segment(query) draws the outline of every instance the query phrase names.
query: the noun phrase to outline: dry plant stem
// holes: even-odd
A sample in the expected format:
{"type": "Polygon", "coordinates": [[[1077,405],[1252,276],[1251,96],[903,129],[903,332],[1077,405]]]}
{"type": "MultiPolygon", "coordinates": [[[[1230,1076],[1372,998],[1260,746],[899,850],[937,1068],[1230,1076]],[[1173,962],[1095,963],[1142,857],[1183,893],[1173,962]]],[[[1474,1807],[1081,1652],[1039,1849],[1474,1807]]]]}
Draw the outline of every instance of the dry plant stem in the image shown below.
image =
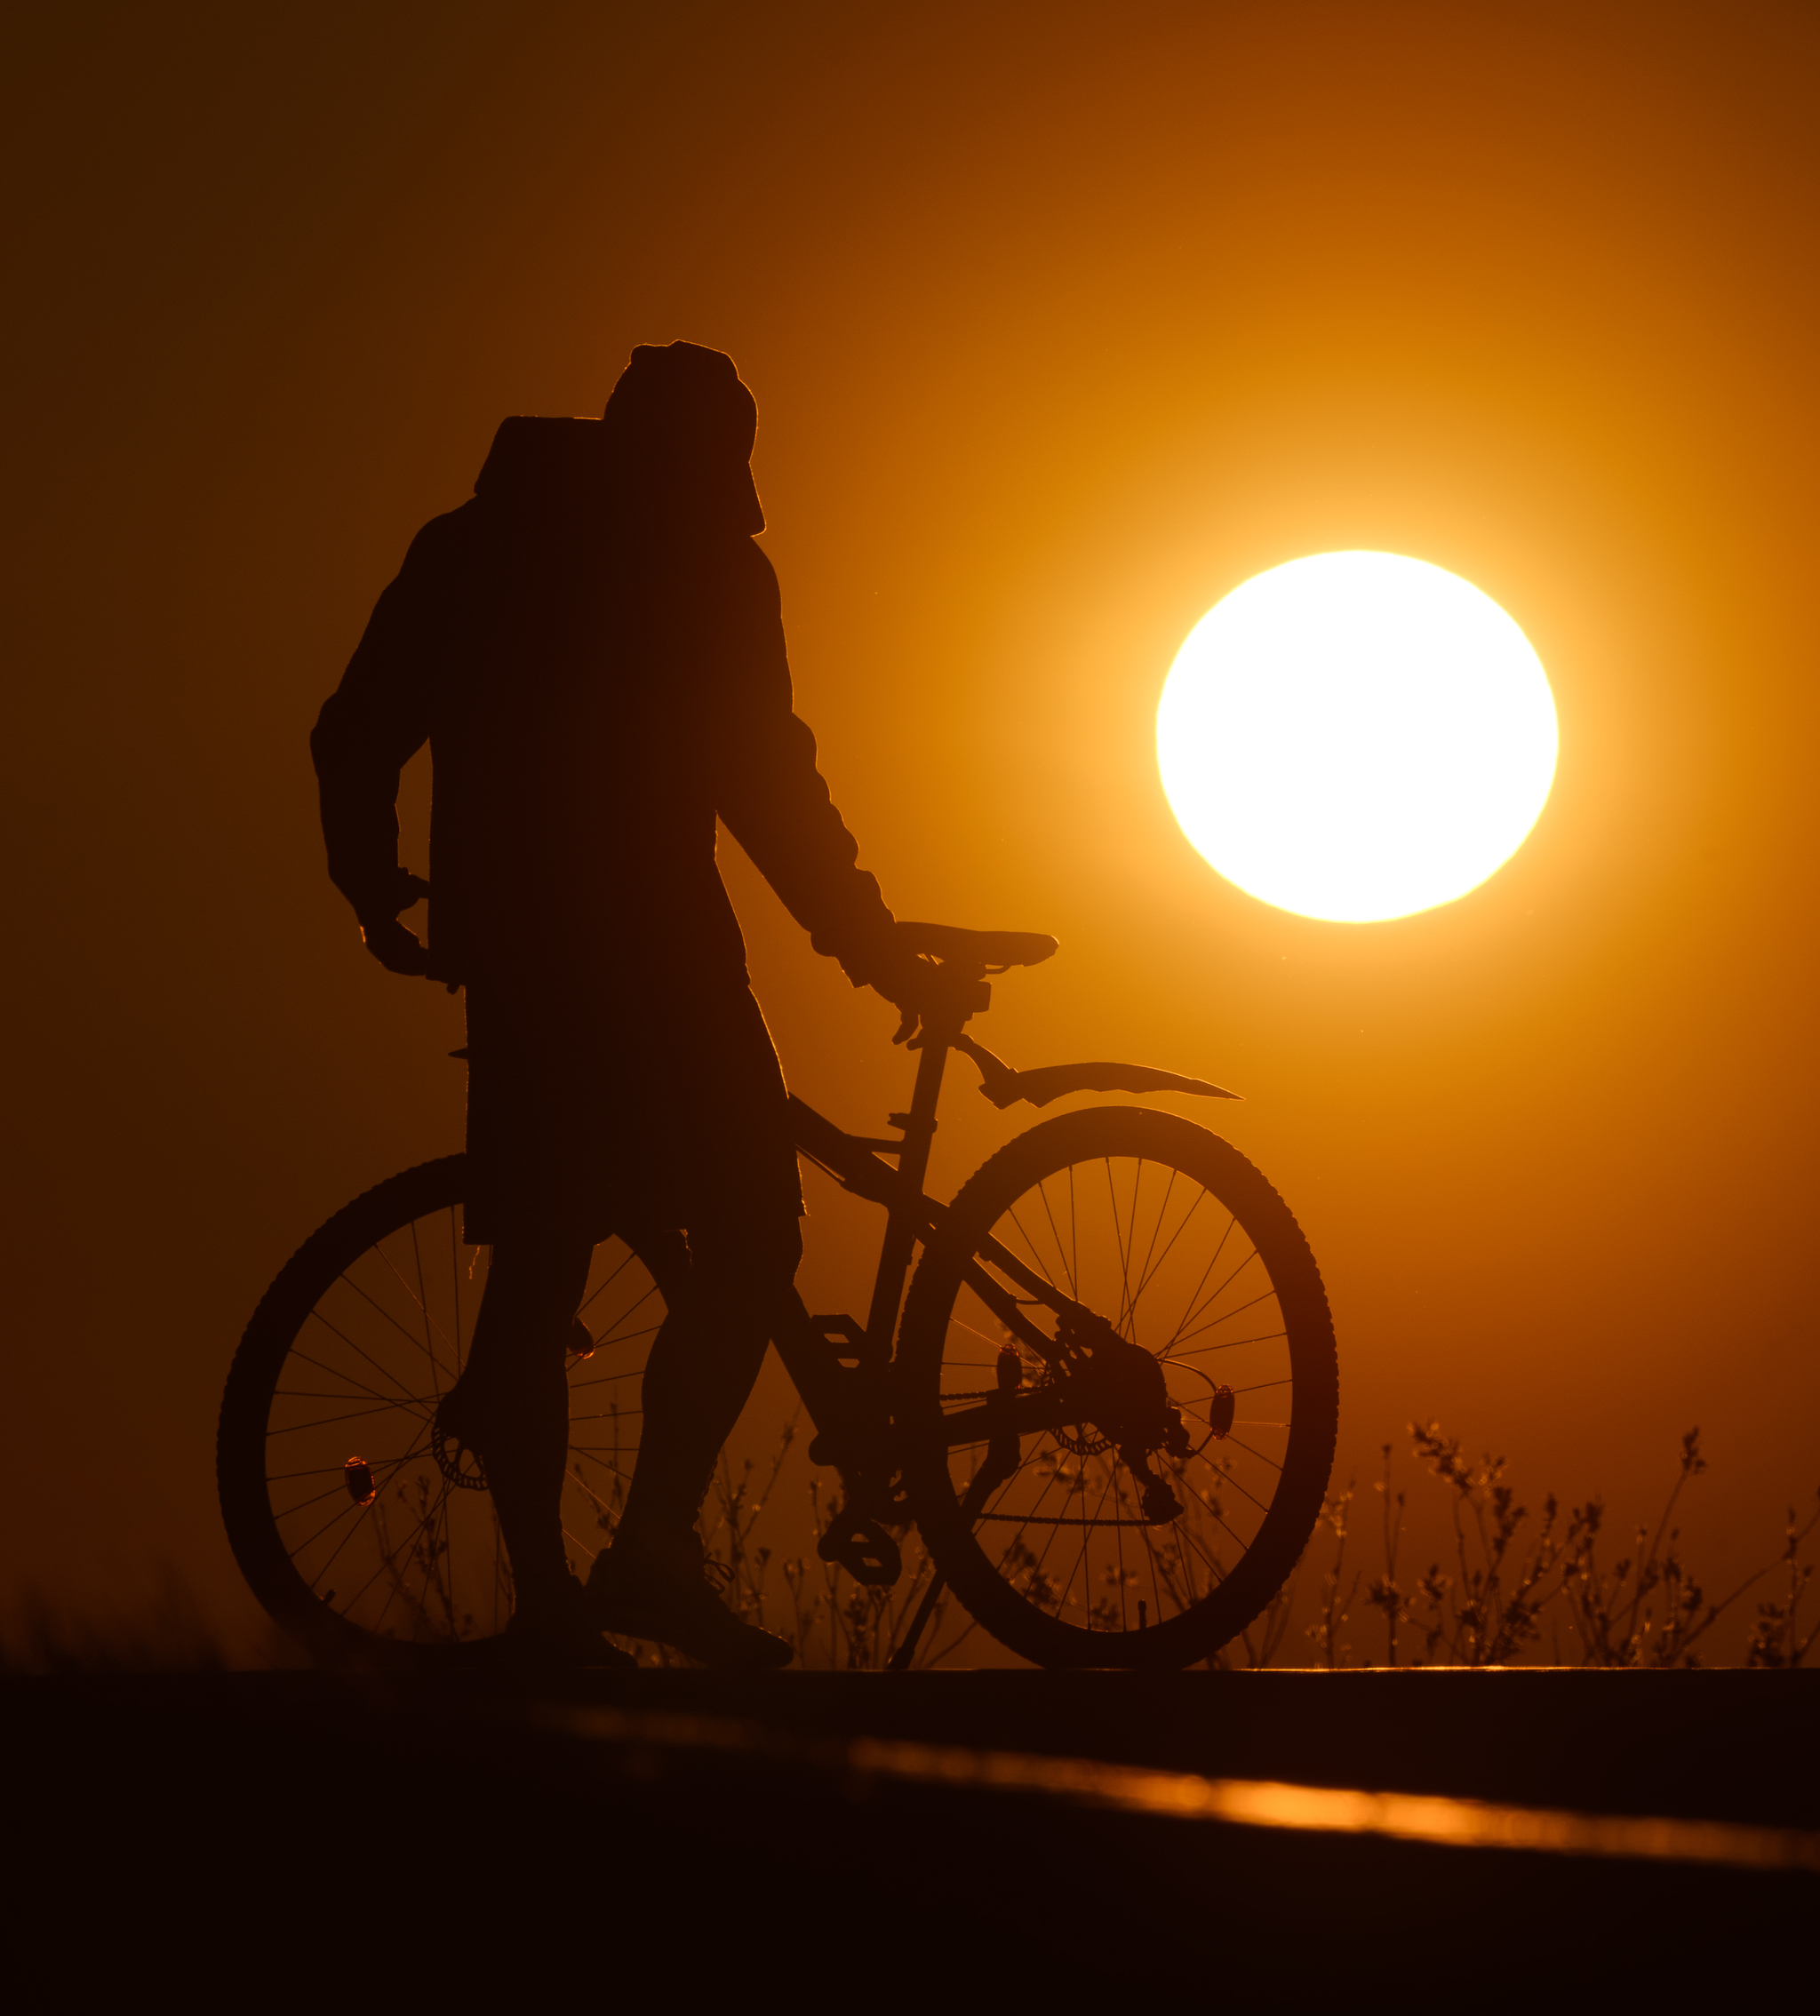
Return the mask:
{"type": "Polygon", "coordinates": [[[1784,1546],[1779,1563],[1787,1569],[1787,1593],[1784,1599],[1761,1602],[1745,1663],[1759,1668],[1792,1668],[1803,1665],[1808,1653],[1820,1637],[1820,1621],[1803,1636],[1800,1629],[1800,1609],[1814,1574],[1814,1564],[1800,1561],[1800,1549],[1820,1525],[1820,1510],[1800,1524],[1795,1509],[1790,1508],[1784,1530],[1784,1546]]]}
{"type": "MultiPolygon", "coordinates": [[[[1301,1568],[1306,1558],[1305,1550],[1289,1580],[1271,1600],[1258,1619],[1242,1631],[1239,1641],[1243,1646],[1246,1665],[1252,1669],[1270,1667],[1289,1629],[1301,1568]]],[[[1233,1663],[1228,1655],[1230,1648],[1225,1648],[1206,1661],[1209,1669],[1229,1669],[1233,1663]]]]}
{"type": "MultiPolygon", "coordinates": [[[[1411,1593],[1398,1580],[1408,1493],[1394,1487],[1393,1446],[1385,1444],[1378,1494],[1381,1574],[1347,1569],[1355,1488],[1351,1483],[1322,1508],[1334,1550],[1306,1634],[1327,1667],[1353,1663],[1345,1631],[1359,1595],[1385,1618],[1386,1662],[1477,1666],[1520,1662],[1548,1630],[1553,1661],[1605,1667],[1694,1665],[1710,1630],[1765,1574],[1780,1566],[1787,1578],[1777,1598],[1760,1603],[1746,1662],[1753,1666],[1800,1666],[1820,1638],[1820,1617],[1803,1631],[1801,1615],[1815,1569],[1801,1552],[1820,1528],[1820,1508],[1803,1521],[1790,1511],[1778,1555],[1720,1602],[1709,1604],[1682,1558],[1680,1529],[1672,1524],[1688,1483],[1706,1470],[1695,1430],[1683,1436],[1678,1473],[1655,1526],[1639,1528],[1634,1550],[1607,1570],[1598,1561],[1606,1510],[1596,1495],[1566,1514],[1552,1494],[1536,1526],[1507,1481],[1503,1458],[1465,1459],[1459,1441],[1432,1422],[1409,1424],[1412,1451],[1449,1490],[1455,1572],[1433,1563],[1411,1593]],[[1419,1651],[1406,1643],[1403,1626],[1420,1630],[1419,1651]]],[[[716,1471],[705,1538],[728,1582],[728,1601],[739,1615],[789,1638],[803,1667],[874,1671],[885,1668],[934,1571],[927,1556],[913,1553],[896,1590],[858,1586],[836,1564],[775,1558],[773,1548],[754,1542],[795,1441],[799,1416],[792,1415],[762,1475],[748,1458],[737,1475],[724,1453],[716,1471]],[[788,1618],[770,1619],[772,1566],[780,1568],[788,1618]]],[[[1239,1639],[1208,1661],[1216,1667],[1273,1665],[1289,1637],[1302,1564],[1239,1639]]],[[[944,1592],[913,1662],[919,1670],[945,1663],[977,1628],[958,1610],[959,1629],[944,1637],[951,1604],[944,1592]]],[[[411,1564],[409,1595],[420,1606],[446,1600],[433,1561],[411,1564]]],[[[818,1478],[806,1486],[814,1531],[826,1525],[818,1478]]],[[[639,1654],[652,1663],[676,1664],[674,1654],[641,1645],[639,1654]]]]}
{"type": "Polygon", "coordinates": [[[1332,1529],[1337,1542],[1333,1566],[1322,1578],[1323,1600],[1321,1614],[1306,1630],[1329,1669],[1347,1664],[1351,1645],[1340,1643],[1338,1634],[1348,1621],[1351,1605],[1356,1596],[1361,1575],[1355,1571],[1343,1598],[1339,1592],[1344,1581],[1346,1545],[1350,1530],[1350,1511],[1356,1487],[1351,1479],[1345,1491],[1324,1505],[1321,1519],[1332,1529]]]}
{"type": "MultiPolygon", "coordinates": [[[[1516,1556],[1513,1544],[1528,1515],[1503,1480],[1504,1462],[1488,1456],[1474,1465],[1462,1459],[1459,1444],[1433,1424],[1411,1424],[1411,1440],[1433,1473],[1449,1484],[1459,1575],[1457,1582],[1433,1566],[1421,1585],[1428,1607],[1426,1658],[1432,1662],[1443,1650],[1451,1662],[1472,1665],[1511,1662],[1538,1636],[1541,1615],[1555,1605],[1564,1611],[1583,1665],[1615,1668],[1698,1664],[1696,1648],[1715,1624],[1775,1564],[1755,1571],[1722,1600],[1710,1604],[1682,1558],[1680,1529],[1672,1524],[1687,1484],[1706,1470],[1696,1429],[1683,1436],[1677,1477],[1655,1526],[1637,1529],[1635,1551],[1605,1571],[1597,1559],[1605,1508],[1596,1496],[1573,1510],[1561,1532],[1557,1499],[1545,1500],[1544,1524],[1526,1554],[1516,1556]]],[[[1806,1584],[1799,1551],[1820,1518],[1800,1528],[1791,1515],[1780,1558],[1790,1566],[1792,1596],[1797,1601],[1806,1584]]],[[[1775,1641],[1783,1606],[1774,1605],[1768,1638],[1775,1641]]],[[[1800,1641],[1789,1630],[1790,1656],[1800,1641]]]]}
{"type": "Polygon", "coordinates": [[[1451,1662],[1471,1666],[1508,1663],[1537,1632],[1537,1615],[1560,1591],[1559,1581],[1551,1589],[1546,1579],[1560,1570],[1569,1542],[1556,1534],[1559,1503],[1552,1494],[1545,1502],[1544,1525],[1529,1553],[1513,1563],[1511,1550],[1528,1514],[1503,1478],[1504,1459],[1487,1456],[1475,1465],[1463,1459],[1458,1440],[1443,1436],[1438,1423],[1409,1425],[1414,1447],[1451,1489],[1450,1509],[1459,1574],[1456,1581],[1433,1564],[1420,1586],[1428,1606],[1426,1663],[1444,1646],[1451,1662]]]}
{"type": "MultiPolygon", "coordinates": [[[[859,1586],[837,1564],[817,1561],[814,1571],[800,1555],[778,1562],[789,1609],[787,1621],[769,1616],[774,1549],[754,1543],[756,1529],[778,1486],[797,1429],[800,1408],[782,1430],[779,1445],[762,1478],[749,1458],[737,1475],[724,1452],[716,1470],[704,1521],[704,1544],[727,1582],[727,1601],[741,1618],[788,1638],[802,1668],[875,1671],[886,1666],[934,1571],[926,1555],[914,1559],[909,1572],[894,1590],[859,1586]]],[[[938,1600],[913,1665],[919,1669],[938,1664],[951,1654],[976,1628],[969,1619],[956,1635],[941,1639],[949,1603],[946,1593],[938,1600]]],[[[826,1523],[820,1496],[821,1480],[811,1477],[807,1486],[811,1526],[818,1534],[826,1523]]]]}
{"type": "Polygon", "coordinates": [[[1386,1663],[1393,1668],[1398,1664],[1398,1632],[1400,1624],[1409,1620],[1412,1611],[1396,1580],[1406,1494],[1391,1492],[1393,1446],[1387,1442],[1380,1447],[1384,1464],[1384,1477],[1373,1488],[1380,1494],[1384,1572],[1367,1585],[1367,1601],[1384,1614],[1386,1629],[1386,1663]]]}
{"type": "Polygon", "coordinates": [[[1569,1581],[1568,1601],[1585,1648],[1584,1663],[1613,1666],[1648,1665],[1657,1667],[1697,1664],[1693,1647],[1728,1610],[1776,1564],[1772,1562],[1752,1573],[1720,1603],[1708,1603],[1680,1558],[1679,1529],[1667,1527],[1685,1484],[1706,1469],[1695,1429],[1683,1437],[1680,1471],[1652,1538],[1643,1527],[1637,1530],[1637,1557],[1621,1560],[1608,1573],[1600,1573],[1596,1561],[1596,1537],[1602,1509],[1598,1501],[1588,1502],[1585,1539],[1569,1581]],[[1659,1623],[1648,1598],[1659,1589],[1663,1593],[1663,1614],[1659,1623]]]}
{"type": "MultiPolygon", "coordinates": [[[[1820,1616],[1804,1630],[1801,1614],[1815,1572],[1801,1552],[1820,1529],[1820,1508],[1803,1519],[1790,1510],[1779,1554],[1718,1602],[1708,1602],[1683,1558],[1681,1531],[1673,1523],[1688,1482],[1706,1470],[1696,1430],[1682,1437],[1678,1473],[1655,1526],[1639,1528],[1634,1550],[1607,1570],[1598,1561],[1606,1508],[1596,1495],[1563,1516],[1556,1496],[1545,1499],[1541,1521],[1522,1545],[1530,1516],[1505,1479],[1503,1458],[1465,1459],[1459,1442],[1431,1422],[1409,1424],[1413,1451],[1447,1487],[1454,1543],[1453,1574],[1434,1562],[1420,1578],[1412,1601],[1397,1577],[1407,1494],[1393,1488],[1392,1447],[1384,1445],[1379,1528],[1383,1571],[1367,1582],[1365,1600],[1385,1617],[1387,1663],[1408,1659],[1401,1626],[1418,1622],[1424,1641],[1413,1663],[1480,1666],[1521,1662],[1548,1630],[1551,1662],[1606,1667],[1695,1666],[1713,1627],[1767,1574],[1780,1566],[1786,1578],[1782,1595],[1760,1604],[1745,1664],[1763,1666],[1800,1665],[1820,1639],[1820,1616]]],[[[1350,1485],[1324,1507],[1321,1522],[1332,1534],[1333,1552],[1307,1635],[1329,1668],[1353,1662],[1344,1633],[1362,1575],[1346,1570],[1354,1487],[1350,1485]]],[[[1249,1666],[1271,1665],[1282,1644],[1296,1587],[1294,1576],[1251,1627],[1209,1664],[1232,1667],[1237,1646],[1249,1666]]]]}

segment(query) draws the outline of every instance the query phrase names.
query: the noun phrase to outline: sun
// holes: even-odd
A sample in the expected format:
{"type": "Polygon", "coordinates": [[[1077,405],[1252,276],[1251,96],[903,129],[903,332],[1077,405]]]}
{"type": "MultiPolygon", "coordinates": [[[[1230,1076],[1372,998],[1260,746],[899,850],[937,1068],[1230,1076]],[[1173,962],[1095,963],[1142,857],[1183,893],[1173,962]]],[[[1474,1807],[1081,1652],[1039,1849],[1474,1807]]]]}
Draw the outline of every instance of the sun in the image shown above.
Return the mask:
{"type": "Polygon", "coordinates": [[[1169,674],[1157,714],[1158,752],[1164,792],[1188,839],[1223,876],[1270,904],[1311,917],[1358,923],[1403,916],[1457,899],[1491,875],[1520,846],[1541,812],[1553,778],[1559,738],[1553,697],[1541,662],[1513,619],[1472,584],[1432,564],[1389,553],[1337,552],[1292,561],[1254,578],[1224,598],[1188,635],[1169,674]]]}

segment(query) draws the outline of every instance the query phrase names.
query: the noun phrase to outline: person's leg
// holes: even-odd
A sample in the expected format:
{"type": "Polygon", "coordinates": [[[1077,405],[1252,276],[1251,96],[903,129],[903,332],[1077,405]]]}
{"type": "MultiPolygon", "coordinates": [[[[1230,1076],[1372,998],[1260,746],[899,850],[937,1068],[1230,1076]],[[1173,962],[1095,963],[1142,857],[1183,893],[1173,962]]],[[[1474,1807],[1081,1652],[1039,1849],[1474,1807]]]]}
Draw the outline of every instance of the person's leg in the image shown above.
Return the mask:
{"type": "Polygon", "coordinates": [[[511,1563],[520,1613],[530,1615],[550,1610],[569,1596],[570,1579],[562,1535],[560,1505],[569,1440],[569,1398],[564,1352],[587,1280],[593,1247],[586,1236],[529,1231],[496,1244],[467,1365],[444,1409],[444,1421],[481,1458],[511,1563]]]}
{"type": "Polygon", "coordinates": [[[690,1233],[691,1264],[651,1352],[643,1383],[642,1439],[627,1505],[611,1547],[597,1562],[587,1590],[590,1614],[600,1629],[665,1643],[714,1665],[752,1669],[782,1666],[793,1656],[789,1643],[736,1617],[707,1586],[696,1522],[719,1452],[752,1389],[802,1252],[795,1216],[773,1212],[706,1223],[690,1233]]]}
{"type": "Polygon", "coordinates": [[[799,1220],[779,1210],[707,1218],[689,1235],[690,1268],[650,1354],[643,1383],[641,1446],[619,1532],[635,1545],[649,1535],[685,1536],[694,1529],[718,1456],[755,1383],[779,1311],[787,1301],[802,1253],[799,1220]]]}

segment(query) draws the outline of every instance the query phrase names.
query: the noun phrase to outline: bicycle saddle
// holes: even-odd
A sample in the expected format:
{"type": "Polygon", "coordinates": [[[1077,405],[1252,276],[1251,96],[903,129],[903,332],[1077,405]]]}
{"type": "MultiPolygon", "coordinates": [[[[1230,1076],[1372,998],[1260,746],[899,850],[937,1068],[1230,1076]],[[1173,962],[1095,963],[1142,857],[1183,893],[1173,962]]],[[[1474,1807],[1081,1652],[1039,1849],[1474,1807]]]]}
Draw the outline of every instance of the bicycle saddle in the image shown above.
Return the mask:
{"type": "Polygon", "coordinates": [[[900,922],[896,928],[900,941],[913,952],[958,963],[993,968],[1034,965],[1049,959],[1058,948],[1058,941],[1050,935],[1008,931],[979,931],[930,923],[900,922]]]}

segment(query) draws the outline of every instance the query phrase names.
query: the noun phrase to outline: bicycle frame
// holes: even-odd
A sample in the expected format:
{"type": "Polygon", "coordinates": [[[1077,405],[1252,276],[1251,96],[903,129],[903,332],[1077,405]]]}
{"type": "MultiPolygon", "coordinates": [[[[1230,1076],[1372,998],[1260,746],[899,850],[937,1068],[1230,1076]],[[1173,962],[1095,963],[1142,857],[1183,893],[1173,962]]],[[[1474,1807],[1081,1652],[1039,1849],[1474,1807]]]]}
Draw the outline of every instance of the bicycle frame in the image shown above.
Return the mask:
{"type": "Polygon", "coordinates": [[[797,1295],[773,1342],[818,1432],[811,1451],[849,1472],[870,1472],[889,1462],[890,1383],[897,1329],[914,1251],[931,1236],[946,1208],[923,1191],[949,1043],[931,1034],[922,1047],[910,1110],[890,1117],[901,1140],[849,1135],[793,1095],[790,1103],[799,1151],[853,1194],[884,1207],[887,1216],[868,1313],[863,1327],[845,1317],[812,1317],[797,1295]],[[882,1159],[889,1153],[897,1159],[895,1168],[882,1159]]]}
{"type": "MultiPolygon", "coordinates": [[[[1053,1120],[1000,1149],[949,1205],[925,1190],[949,1052],[961,1049],[980,1070],[980,1091],[996,1109],[1091,1090],[1233,1096],[1206,1082],[1139,1065],[1096,1062],[1015,1071],[964,1032],[992,997],[986,976],[1050,956],[1051,938],[905,925],[919,969],[907,976],[923,1025],[909,1111],[890,1115],[894,1139],[848,1132],[793,1096],[790,1122],[796,1148],[851,1194],[882,1208],[885,1222],[866,1317],[811,1316],[794,1289],[773,1311],[771,1335],[813,1427],[810,1460],[838,1470],[843,1489],[818,1550],[865,1585],[895,1585],[905,1568],[897,1535],[919,1524],[928,1545],[913,1585],[913,1616],[894,1618],[893,1669],[910,1664],[952,1571],[1003,1643],[1042,1662],[1075,1656],[1074,1641],[1001,1600],[1008,1553],[978,1557],[994,1519],[1042,1526],[1161,1526],[1185,1510],[1153,1459],[1198,1455],[1155,1359],[1133,1335],[1136,1297],[1149,1282],[1153,1236],[1135,1291],[1108,1174],[1114,1289],[1099,1309],[1074,1299],[1101,1281],[1105,1226],[1062,1251],[1058,1287],[1018,1215],[1018,1197],[1066,1168],[1072,1209],[1076,1161],[1151,1155],[1173,1172],[1199,1169],[1203,1191],[1232,1176],[1250,1192],[1262,1181],[1235,1150],[1174,1118],[1101,1107],[1053,1120]],[[1140,1490],[1137,1516],[1122,1483],[1110,1517],[1057,1518],[998,1506],[994,1494],[1034,1462],[1040,1489],[1051,1489],[1060,1469],[1022,1449],[1045,1433],[1085,1457],[1113,1449],[1140,1490]]],[[[463,1268],[458,1210],[470,1171],[464,1157],[443,1156],[374,1186],[317,1228],[262,1296],[233,1361],[218,1436],[218,1477],[235,1556],[273,1617],[339,1656],[379,1638],[399,1578],[370,1622],[354,1613],[376,1580],[427,1534],[412,1634],[451,1642],[471,1633],[439,1581],[447,1617],[431,1620],[420,1601],[449,1547],[451,1487],[485,1483],[475,1462],[462,1474],[438,1439],[445,1398],[433,1327],[459,1351],[463,1282],[472,1303],[478,1254],[463,1268]],[[344,1488],[357,1513],[374,1510],[381,1558],[340,1607],[320,1582],[355,1529],[343,1532],[312,1574],[304,1556],[337,1522],[344,1488]],[[331,1289],[367,1304],[382,1336],[389,1325],[413,1355],[403,1377],[321,1311],[331,1289]],[[433,1318],[417,1233],[426,1215],[447,1218],[451,1323],[433,1318]],[[415,1532],[387,1539],[379,1489],[411,1468],[415,1532]],[[399,1449],[349,1456],[335,1424],[382,1414],[399,1449]],[[323,1365],[298,1342],[314,1318],[367,1367],[323,1365]],[[377,1299],[349,1271],[370,1254],[423,1319],[377,1299]],[[274,1470],[274,1435],[328,1433],[320,1465],[308,1454],[274,1470]],[[335,1389],[304,1391],[284,1379],[295,1353],[335,1389]],[[415,1259],[416,1291],[383,1242],[407,1235],[415,1259]],[[279,1398],[333,1405],[274,1422],[279,1398]],[[428,1396],[415,1352],[432,1367],[428,1396]]],[[[1315,1375],[1331,1364],[1331,1333],[1318,1277],[1293,1218],[1265,1187],[1314,1335],[1315,1375]]],[[[630,1241],[612,1276],[643,1254],[628,1314],[671,1288],[688,1263],[684,1234],[630,1241]]],[[[571,1446],[623,1481],[636,1429],[622,1441],[619,1403],[596,1395],[575,1421],[613,1423],[571,1446]]],[[[1312,1526],[1333,1411],[1331,1376],[1320,1387],[1302,1497],[1312,1526]]],[[[495,1632],[511,1588],[496,1524],[490,1573],[495,1632]]],[[[630,1351],[654,1334],[649,1308],[638,1330],[617,1319],[607,1341],[630,1351]]],[[[609,1533],[613,1505],[591,1491],[579,1466],[573,1474],[609,1533]]],[[[1209,1440],[1231,1428],[1231,1406],[1207,1414],[1209,1440]]],[[[633,1362],[583,1384],[637,1377],[633,1362]]]]}
{"type": "MultiPolygon", "coordinates": [[[[977,969],[946,968],[943,1006],[926,1016],[910,1111],[889,1116],[900,1140],[849,1135],[793,1095],[790,1103],[799,1150],[853,1194],[885,1207],[888,1218],[865,1326],[846,1316],[811,1316],[797,1296],[773,1340],[818,1433],[810,1446],[810,1459],[840,1468],[852,1511],[880,1523],[900,1518],[890,1484],[897,1469],[892,1383],[898,1330],[914,1250],[934,1236],[947,1208],[923,1191],[948,1053],[961,1048],[981,1065],[986,1096],[1002,1108],[1024,1096],[1039,1104],[1074,1089],[1179,1089],[1209,1096],[1235,1096],[1205,1082],[1142,1066],[1093,1063],[1016,1073],[961,1032],[965,1021],[991,1000],[977,969]]],[[[1097,1337],[1113,1335],[1104,1317],[1067,1295],[993,1239],[979,1252],[1028,1299],[1015,1295],[974,1258],[962,1278],[1011,1335],[1059,1374],[1074,1356],[1061,1329],[1097,1337]],[[1024,1312],[1032,1303],[1047,1306],[1058,1319],[1058,1337],[1048,1335],[1024,1312]]],[[[943,1430],[951,1447],[1056,1427],[1066,1411],[1060,1387],[1051,1386],[979,1397],[978,1404],[946,1413],[943,1430]]]]}

